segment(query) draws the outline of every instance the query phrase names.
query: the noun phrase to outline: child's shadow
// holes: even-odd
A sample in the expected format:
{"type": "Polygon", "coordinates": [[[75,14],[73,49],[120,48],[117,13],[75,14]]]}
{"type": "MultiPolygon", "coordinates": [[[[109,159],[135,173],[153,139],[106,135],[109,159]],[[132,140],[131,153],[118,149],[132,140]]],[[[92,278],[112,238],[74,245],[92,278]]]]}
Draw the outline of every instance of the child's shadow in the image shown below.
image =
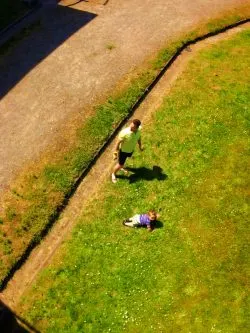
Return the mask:
{"type": "MultiPolygon", "coordinates": [[[[151,224],[153,231],[154,229],[163,228],[164,224],[160,221],[158,220],[154,222],[150,222],[153,224],[151,224]]],[[[139,228],[145,229],[148,227],[144,226],[139,226],[139,228]]]]}
{"type": "Polygon", "coordinates": [[[161,167],[155,165],[152,169],[147,168],[145,167],[135,168],[127,167],[128,172],[132,172],[132,174],[126,177],[124,176],[117,176],[120,178],[127,178],[129,179],[129,183],[134,183],[139,180],[143,179],[144,180],[150,181],[154,179],[157,179],[161,181],[166,179],[168,178],[167,175],[162,172],[163,171],[161,167]]]}
{"type": "Polygon", "coordinates": [[[164,224],[160,221],[158,220],[154,222],[153,227],[156,228],[154,229],[163,228],[164,224]]]}

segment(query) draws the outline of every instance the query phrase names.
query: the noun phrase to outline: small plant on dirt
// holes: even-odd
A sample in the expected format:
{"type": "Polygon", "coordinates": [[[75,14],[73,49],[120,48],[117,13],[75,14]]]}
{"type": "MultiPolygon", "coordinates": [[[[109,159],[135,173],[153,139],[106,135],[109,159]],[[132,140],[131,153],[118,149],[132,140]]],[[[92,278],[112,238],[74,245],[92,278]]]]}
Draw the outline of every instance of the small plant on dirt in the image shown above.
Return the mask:
{"type": "Polygon", "coordinates": [[[0,248],[3,254],[3,255],[7,255],[11,254],[13,250],[11,241],[5,236],[7,236],[6,233],[0,230],[0,248]]]}
{"type": "Polygon", "coordinates": [[[9,220],[7,221],[11,221],[17,216],[16,209],[14,207],[8,207],[6,210],[6,218],[9,220]]]}
{"type": "Polygon", "coordinates": [[[109,44],[106,44],[106,49],[110,50],[110,51],[116,48],[115,44],[111,43],[107,43],[109,44]]]}

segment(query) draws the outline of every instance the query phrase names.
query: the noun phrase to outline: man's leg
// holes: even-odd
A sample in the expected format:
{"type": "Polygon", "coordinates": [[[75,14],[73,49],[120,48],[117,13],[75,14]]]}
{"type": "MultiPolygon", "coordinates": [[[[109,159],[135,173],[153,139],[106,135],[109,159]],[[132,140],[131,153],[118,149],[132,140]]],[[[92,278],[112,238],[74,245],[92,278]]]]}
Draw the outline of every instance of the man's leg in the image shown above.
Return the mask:
{"type": "Polygon", "coordinates": [[[111,174],[112,180],[112,182],[115,183],[117,182],[116,175],[116,174],[119,170],[123,168],[123,165],[122,165],[118,163],[117,163],[114,168],[113,171],[112,176],[111,174]]]}
{"type": "Polygon", "coordinates": [[[116,175],[116,174],[119,170],[123,169],[126,159],[128,156],[128,154],[123,152],[120,149],[118,156],[118,162],[115,166],[113,170],[113,172],[111,176],[112,182],[115,183],[117,182],[116,175]]]}

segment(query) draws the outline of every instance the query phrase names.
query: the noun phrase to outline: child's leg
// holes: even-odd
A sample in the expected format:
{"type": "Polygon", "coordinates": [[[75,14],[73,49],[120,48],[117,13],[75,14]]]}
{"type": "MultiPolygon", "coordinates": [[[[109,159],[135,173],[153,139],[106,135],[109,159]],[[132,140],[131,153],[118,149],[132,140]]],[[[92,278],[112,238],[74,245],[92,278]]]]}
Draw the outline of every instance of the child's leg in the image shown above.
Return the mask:
{"type": "Polygon", "coordinates": [[[127,220],[123,222],[124,225],[130,227],[134,227],[137,225],[133,224],[135,223],[131,221],[127,221],[127,220]]]}
{"type": "Polygon", "coordinates": [[[140,225],[140,219],[139,221],[140,215],[137,214],[130,218],[125,220],[123,223],[125,226],[134,227],[136,227],[140,225]]]}

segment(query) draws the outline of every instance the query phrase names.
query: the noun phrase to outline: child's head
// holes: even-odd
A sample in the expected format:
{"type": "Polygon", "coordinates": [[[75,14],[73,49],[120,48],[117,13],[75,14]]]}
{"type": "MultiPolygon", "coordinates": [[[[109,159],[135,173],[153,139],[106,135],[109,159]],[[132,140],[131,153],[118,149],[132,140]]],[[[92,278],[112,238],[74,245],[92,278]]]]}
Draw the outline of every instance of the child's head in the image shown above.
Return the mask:
{"type": "Polygon", "coordinates": [[[150,211],[149,209],[148,214],[150,221],[156,221],[156,220],[158,217],[159,215],[155,212],[157,211],[151,210],[150,211]]]}

